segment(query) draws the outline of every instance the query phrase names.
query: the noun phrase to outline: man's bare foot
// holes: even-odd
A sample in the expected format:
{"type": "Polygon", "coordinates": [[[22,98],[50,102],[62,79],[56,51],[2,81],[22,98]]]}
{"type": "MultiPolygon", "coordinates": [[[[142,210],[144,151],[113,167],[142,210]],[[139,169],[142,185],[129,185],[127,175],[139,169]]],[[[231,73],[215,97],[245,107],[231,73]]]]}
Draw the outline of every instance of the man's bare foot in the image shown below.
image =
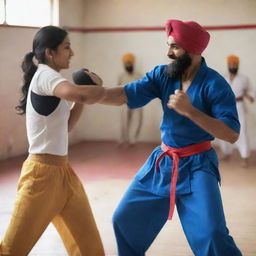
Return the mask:
{"type": "Polygon", "coordinates": [[[241,165],[242,168],[248,168],[249,167],[249,163],[248,158],[242,158],[241,165]]]}
{"type": "Polygon", "coordinates": [[[231,157],[231,155],[222,155],[219,159],[222,161],[229,161],[231,157]]]}
{"type": "Polygon", "coordinates": [[[125,142],[127,141],[123,142],[120,142],[118,145],[119,148],[128,148],[129,146],[129,142],[125,142]]]}
{"type": "Polygon", "coordinates": [[[133,142],[129,144],[130,145],[128,146],[132,148],[136,146],[136,143],[133,142]]]}

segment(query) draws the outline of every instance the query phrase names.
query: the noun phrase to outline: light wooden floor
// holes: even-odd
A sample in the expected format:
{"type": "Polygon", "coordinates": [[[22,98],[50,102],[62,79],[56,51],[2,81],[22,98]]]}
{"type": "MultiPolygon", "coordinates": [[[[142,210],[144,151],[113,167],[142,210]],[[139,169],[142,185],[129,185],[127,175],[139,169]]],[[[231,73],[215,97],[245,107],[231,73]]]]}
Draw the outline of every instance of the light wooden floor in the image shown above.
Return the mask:
{"type": "MultiPolygon", "coordinates": [[[[114,142],[87,142],[71,147],[70,152],[70,160],[72,165],[82,180],[86,189],[105,248],[106,255],[117,255],[114,236],[112,229],[111,220],[112,214],[122,195],[128,186],[131,179],[135,173],[147,157],[155,145],[151,144],[140,143],[136,147],[127,149],[119,149],[114,142]],[[102,154],[96,154],[100,148],[102,154]]],[[[221,162],[220,167],[222,178],[222,184],[221,188],[227,222],[230,232],[243,254],[243,256],[256,256],[256,152],[253,152],[251,159],[251,165],[247,170],[240,167],[238,154],[235,151],[233,158],[228,162],[221,162]]],[[[0,162],[0,239],[2,238],[7,227],[11,213],[16,193],[16,185],[22,161],[24,160],[25,156],[20,157],[0,162]]],[[[191,256],[193,255],[187,243],[181,228],[176,212],[172,221],[168,221],[148,251],[146,256],[191,256]]],[[[38,256],[50,255],[53,256],[65,256],[66,253],[58,235],[53,226],[49,226],[29,255],[38,256]]]]}

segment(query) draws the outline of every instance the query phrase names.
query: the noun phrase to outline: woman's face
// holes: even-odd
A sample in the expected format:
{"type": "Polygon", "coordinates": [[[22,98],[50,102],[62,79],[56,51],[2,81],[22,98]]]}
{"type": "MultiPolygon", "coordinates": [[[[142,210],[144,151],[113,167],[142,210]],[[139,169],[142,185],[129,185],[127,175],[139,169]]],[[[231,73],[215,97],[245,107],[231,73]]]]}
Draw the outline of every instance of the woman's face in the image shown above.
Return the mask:
{"type": "Polygon", "coordinates": [[[57,50],[50,50],[50,54],[51,55],[47,56],[48,62],[47,64],[57,71],[59,71],[62,69],[68,69],[69,67],[71,57],[75,54],[71,48],[70,40],[68,36],[66,36],[62,43],[58,46],[57,50]]]}

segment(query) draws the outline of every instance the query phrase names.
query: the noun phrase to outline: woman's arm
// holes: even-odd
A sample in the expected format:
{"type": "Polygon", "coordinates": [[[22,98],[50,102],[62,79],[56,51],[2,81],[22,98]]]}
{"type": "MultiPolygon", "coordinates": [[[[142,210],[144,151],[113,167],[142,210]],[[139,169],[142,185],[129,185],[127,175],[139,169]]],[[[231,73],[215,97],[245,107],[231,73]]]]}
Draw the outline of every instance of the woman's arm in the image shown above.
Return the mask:
{"type": "Polygon", "coordinates": [[[84,104],[84,103],[88,104],[92,104],[97,102],[103,97],[105,89],[103,87],[95,85],[82,86],[78,86],[67,81],[66,81],[59,83],[55,88],[53,92],[54,96],[70,101],[84,104]]]}
{"type": "Polygon", "coordinates": [[[70,132],[74,127],[78,121],[83,111],[84,105],[84,104],[79,103],[75,103],[70,112],[70,116],[68,122],[68,132],[70,132]]]}
{"type": "Polygon", "coordinates": [[[127,98],[123,87],[117,87],[109,88],[92,85],[86,86],[78,86],[71,83],[65,80],[55,87],[54,92],[54,96],[70,101],[83,104],[91,104],[98,103],[108,105],[114,105],[118,106],[123,104],[127,102],[127,98]]]}

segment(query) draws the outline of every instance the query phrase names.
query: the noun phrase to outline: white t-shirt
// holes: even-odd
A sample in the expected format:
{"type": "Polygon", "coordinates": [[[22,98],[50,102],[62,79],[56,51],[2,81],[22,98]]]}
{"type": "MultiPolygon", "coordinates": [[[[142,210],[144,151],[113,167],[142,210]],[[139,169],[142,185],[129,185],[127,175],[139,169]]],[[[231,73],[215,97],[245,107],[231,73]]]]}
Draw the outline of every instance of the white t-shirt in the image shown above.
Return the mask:
{"type": "Polygon", "coordinates": [[[68,155],[68,121],[72,104],[73,103],[53,96],[53,90],[58,84],[66,80],[61,74],[48,66],[40,63],[36,72],[34,75],[30,84],[27,100],[26,113],[26,119],[27,135],[29,143],[29,153],[38,154],[68,155]]]}

